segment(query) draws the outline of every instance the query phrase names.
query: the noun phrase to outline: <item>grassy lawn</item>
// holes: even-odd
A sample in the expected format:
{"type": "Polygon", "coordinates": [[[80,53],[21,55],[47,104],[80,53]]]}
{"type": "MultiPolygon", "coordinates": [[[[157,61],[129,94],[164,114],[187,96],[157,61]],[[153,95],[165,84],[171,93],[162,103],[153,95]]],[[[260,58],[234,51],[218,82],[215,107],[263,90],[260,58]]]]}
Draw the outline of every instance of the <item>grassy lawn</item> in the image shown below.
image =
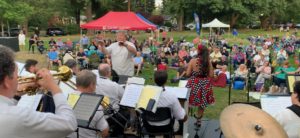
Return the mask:
{"type": "MultiPolygon", "coordinates": [[[[208,107],[205,113],[205,118],[215,119],[219,118],[221,112],[228,104],[228,87],[224,88],[214,88],[215,104],[208,107]]],[[[238,44],[242,41],[245,45],[249,43],[246,38],[252,35],[260,35],[267,36],[267,35],[271,36],[276,35],[281,37],[287,33],[281,33],[277,30],[272,31],[252,30],[241,30],[238,37],[233,38],[231,34],[226,34],[222,37],[225,37],[227,41],[231,44],[238,44]]],[[[46,55],[38,54],[37,49],[35,54],[30,54],[26,51],[17,52],[16,57],[17,61],[23,62],[27,59],[35,59],[39,61],[39,67],[47,67],[46,59],[46,55]]],[[[146,79],[146,84],[154,85],[153,77],[154,67],[150,64],[146,63],[141,75],[139,76],[146,79]]],[[[184,38],[188,41],[192,41],[196,36],[196,32],[191,32],[185,31],[187,32],[168,32],[168,37],[172,36],[176,42],[179,38],[184,38]]],[[[231,98],[231,102],[247,102],[247,92],[243,90],[232,90],[231,98]]],[[[56,39],[61,37],[64,41],[69,38],[74,41],[78,41],[81,35],[70,35],[72,36],[53,37],[56,39]]],[[[141,41],[151,34],[141,33],[135,33],[132,35],[141,41]]],[[[173,69],[169,69],[168,72],[169,76],[169,80],[175,76],[177,71],[173,69]]],[[[42,37],[41,39],[47,44],[51,37],[42,37]]],[[[114,34],[106,33],[105,37],[109,38],[114,39],[114,34]]],[[[176,86],[179,84],[172,84],[168,81],[167,85],[172,86],[176,86]]],[[[202,36],[208,36],[208,32],[204,31],[202,36]]],[[[293,58],[289,59],[293,66],[294,64],[293,58]]],[[[250,101],[252,102],[256,100],[250,98],[250,101]]]]}

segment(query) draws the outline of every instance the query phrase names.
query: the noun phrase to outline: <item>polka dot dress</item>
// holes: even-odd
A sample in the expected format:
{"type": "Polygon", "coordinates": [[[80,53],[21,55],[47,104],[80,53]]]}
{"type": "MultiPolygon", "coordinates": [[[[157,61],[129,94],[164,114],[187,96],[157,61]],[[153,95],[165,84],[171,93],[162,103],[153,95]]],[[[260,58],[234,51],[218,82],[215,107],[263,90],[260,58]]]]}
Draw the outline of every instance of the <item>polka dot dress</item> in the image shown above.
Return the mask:
{"type": "Polygon", "coordinates": [[[199,71],[192,71],[192,75],[189,79],[187,84],[186,87],[191,89],[190,97],[189,98],[189,102],[190,106],[195,106],[199,107],[199,106],[203,109],[204,109],[210,104],[214,103],[215,100],[214,99],[211,81],[207,74],[208,73],[203,72],[201,68],[203,67],[200,63],[200,66],[197,61],[197,65],[200,67],[199,71]]]}

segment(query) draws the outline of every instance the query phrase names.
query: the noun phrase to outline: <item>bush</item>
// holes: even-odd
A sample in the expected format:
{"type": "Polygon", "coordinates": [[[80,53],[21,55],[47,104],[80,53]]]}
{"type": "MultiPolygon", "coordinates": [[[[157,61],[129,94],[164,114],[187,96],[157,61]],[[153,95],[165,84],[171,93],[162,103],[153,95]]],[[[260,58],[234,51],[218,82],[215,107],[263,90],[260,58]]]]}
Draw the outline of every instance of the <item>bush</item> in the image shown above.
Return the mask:
{"type": "Polygon", "coordinates": [[[70,25],[66,25],[62,27],[63,29],[66,33],[71,35],[72,34],[79,34],[80,32],[80,26],[76,24],[68,24],[70,25]]]}

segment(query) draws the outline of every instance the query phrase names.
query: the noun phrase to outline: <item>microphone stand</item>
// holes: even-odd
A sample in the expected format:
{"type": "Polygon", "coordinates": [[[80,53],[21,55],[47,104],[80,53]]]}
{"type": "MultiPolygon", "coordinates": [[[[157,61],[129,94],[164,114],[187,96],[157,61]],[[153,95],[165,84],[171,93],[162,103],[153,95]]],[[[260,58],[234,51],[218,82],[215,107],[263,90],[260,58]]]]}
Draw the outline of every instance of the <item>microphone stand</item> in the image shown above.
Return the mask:
{"type": "Polygon", "coordinates": [[[228,90],[229,88],[228,97],[228,105],[232,104],[231,103],[231,95],[232,83],[233,79],[231,77],[231,71],[232,67],[230,66],[232,65],[231,62],[232,62],[231,59],[232,61],[231,55],[232,57],[231,53],[231,49],[229,49],[229,61],[228,59],[229,63],[228,61],[229,69],[229,85],[228,90]]]}

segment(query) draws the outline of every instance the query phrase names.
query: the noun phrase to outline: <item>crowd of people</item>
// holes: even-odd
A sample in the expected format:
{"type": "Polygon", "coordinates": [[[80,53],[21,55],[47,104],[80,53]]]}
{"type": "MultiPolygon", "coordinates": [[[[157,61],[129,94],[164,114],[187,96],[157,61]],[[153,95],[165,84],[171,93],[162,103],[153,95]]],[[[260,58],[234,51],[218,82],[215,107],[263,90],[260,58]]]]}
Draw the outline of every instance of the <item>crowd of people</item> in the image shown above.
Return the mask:
{"type": "MultiPolygon", "coordinates": [[[[296,63],[299,63],[298,50],[299,43],[295,36],[286,35],[280,39],[278,37],[262,36],[252,36],[248,38],[249,46],[242,43],[230,46],[226,40],[221,38],[218,42],[213,42],[209,39],[196,37],[192,42],[188,42],[183,39],[175,42],[173,38],[165,36],[163,41],[159,42],[154,36],[150,36],[146,39],[140,42],[134,37],[123,32],[118,32],[115,40],[105,38],[99,33],[93,40],[84,34],[78,43],[73,43],[69,38],[65,43],[59,38],[56,42],[52,37],[49,43],[49,52],[47,53],[50,70],[55,63],[59,66],[71,60],[75,63],[79,65],[81,71],[76,71],[76,83],[79,93],[92,92],[98,93],[109,97],[115,104],[114,106],[121,109],[118,105],[125,89],[121,87],[117,83],[110,80],[113,74],[128,76],[138,76],[143,70],[145,63],[151,64],[155,67],[154,79],[156,84],[162,88],[169,79],[172,83],[176,83],[180,80],[188,80],[186,87],[191,89],[189,100],[189,114],[195,117],[197,121],[195,124],[201,127],[201,119],[205,109],[208,105],[213,104],[215,100],[212,87],[226,87],[226,85],[237,82],[244,82],[245,88],[250,78],[251,79],[255,78],[254,85],[257,90],[261,92],[266,81],[271,81],[275,88],[283,91],[287,88],[286,74],[295,74],[300,72],[300,68],[296,69],[289,65],[289,59],[294,55],[296,63]],[[168,79],[167,70],[176,69],[177,73],[175,77],[168,79]],[[97,76],[90,71],[84,69],[98,69],[97,76]],[[70,54],[70,59],[61,57],[70,54]],[[230,70],[231,66],[233,71],[230,70]]],[[[186,121],[186,113],[180,106],[180,104],[174,95],[165,92],[162,97],[166,101],[157,103],[159,107],[169,107],[176,119],[186,121]]],[[[108,135],[108,128],[111,123],[109,120],[99,118],[94,120],[93,127],[100,129],[104,137],[108,135]]],[[[33,36],[28,50],[34,49],[34,44],[38,44],[37,40],[42,41],[37,36],[33,36]]],[[[45,72],[33,71],[39,75],[52,78],[45,72]]],[[[10,99],[14,96],[15,89],[10,89],[10,99]]],[[[294,99],[293,104],[299,108],[299,100],[294,99]]],[[[53,86],[40,83],[51,91],[53,86]]],[[[98,135],[91,132],[87,132],[86,135],[98,135]]],[[[296,91],[293,96],[298,97],[298,91],[296,91]]],[[[103,116],[101,111],[96,117],[103,116]]],[[[57,103],[54,98],[55,108],[57,103]]],[[[51,93],[55,97],[56,93],[51,93]]],[[[54,89],[56,92],[61,90],[54,89]]],[[[44,114],[39,115],[44,117],[44,114]]],[[[73,128],[68,130],[74,130],[73,128]]]]}

